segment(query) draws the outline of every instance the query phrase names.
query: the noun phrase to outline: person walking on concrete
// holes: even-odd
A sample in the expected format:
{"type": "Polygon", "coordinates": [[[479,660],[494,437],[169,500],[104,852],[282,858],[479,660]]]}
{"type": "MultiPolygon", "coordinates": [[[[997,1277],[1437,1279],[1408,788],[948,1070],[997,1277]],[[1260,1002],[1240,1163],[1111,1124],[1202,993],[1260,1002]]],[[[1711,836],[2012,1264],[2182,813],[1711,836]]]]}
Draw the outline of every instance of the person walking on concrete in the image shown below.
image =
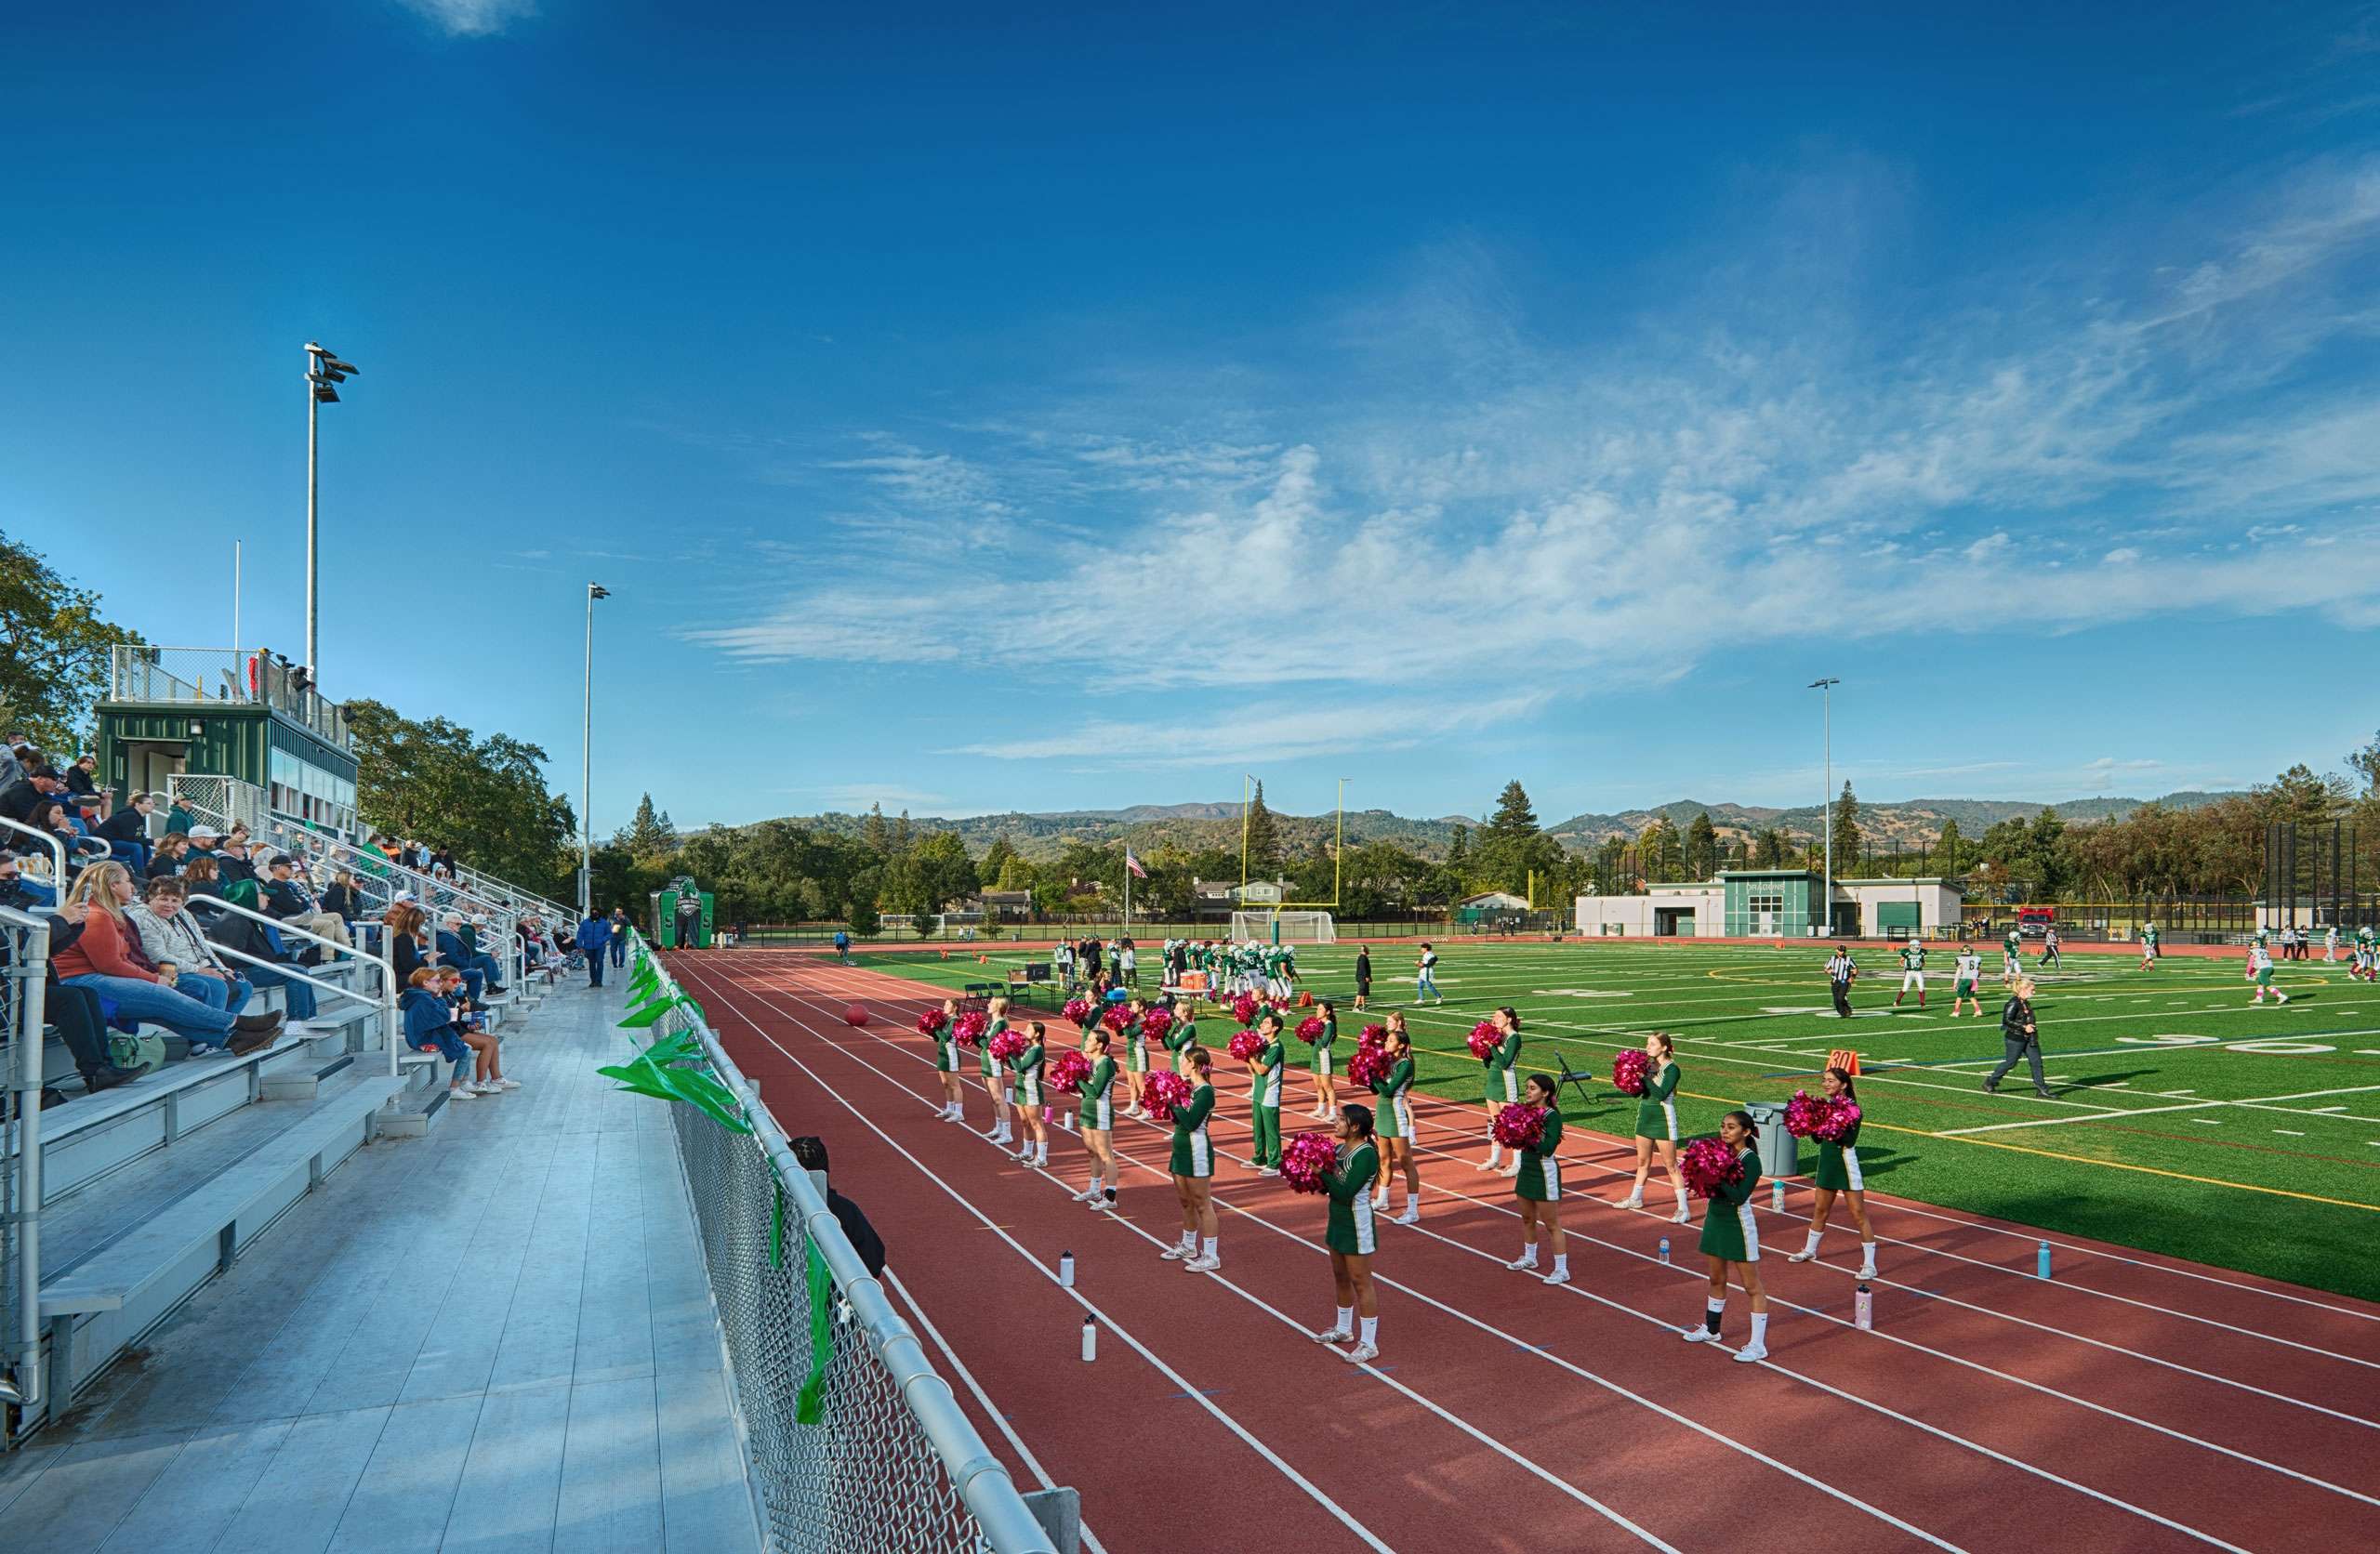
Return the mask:
{"type": "Polygon", "coordinates": [[[1981,1086],[1988,1093],[1995,1093],[2002,1079],[2021,1060],[2029,1060],[2035,1094],[2042,1099],[2054,1099],[2046,1085],[2037,1021],[2031,1001],[2037,986],[2030,978],[2018,978],[2002,1012],[2003,1057],[1981,1086]]]}
{"type": "Polygon", "coordinates": [[[605,917],[591,910],[576,930],[575,942],[586,957],[590,976],[590,987],[602,988],[604,953],[611,938],[611,927],[605,917]]]}

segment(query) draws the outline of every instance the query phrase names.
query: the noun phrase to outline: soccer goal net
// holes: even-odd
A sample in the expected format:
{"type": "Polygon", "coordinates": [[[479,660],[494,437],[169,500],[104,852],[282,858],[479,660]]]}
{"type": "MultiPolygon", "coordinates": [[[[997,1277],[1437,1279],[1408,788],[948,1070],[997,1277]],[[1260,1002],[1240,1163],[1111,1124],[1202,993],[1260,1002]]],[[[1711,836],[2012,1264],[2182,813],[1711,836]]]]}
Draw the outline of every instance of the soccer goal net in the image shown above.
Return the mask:
{"type": "Polygon", "coordinates": [[[1234,941],[1290,943],[1336,943],[1337,938],[1333,915],[1326,911],[1299,910],[1267,911],[1235,910],[1232,916],[1231,934],[1234,941]]]}

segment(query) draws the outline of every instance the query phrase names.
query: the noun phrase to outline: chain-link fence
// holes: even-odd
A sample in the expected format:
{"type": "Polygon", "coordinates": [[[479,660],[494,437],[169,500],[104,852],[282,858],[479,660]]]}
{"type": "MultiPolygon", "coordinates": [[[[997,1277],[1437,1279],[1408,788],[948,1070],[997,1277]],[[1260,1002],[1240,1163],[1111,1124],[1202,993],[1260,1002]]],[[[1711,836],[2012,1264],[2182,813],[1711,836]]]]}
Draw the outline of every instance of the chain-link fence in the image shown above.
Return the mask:
{"type": "MultiPolygon", "coordinates": [[[[753,1132],[733,1132],[694,1103],[671,1102],[674,1128],[728,1355],[754,1490],[773,1547],[792,1554],[1055,1554],[1055,1546],[863,1264],[784,1135],[716,1038],[681,1002],[651,1029],[698,1043],[704,1066],[741,1104],[753,1132]],[[813,1423],[800,1417],[806,1382],[817,1414],[813,1423]]],[[[662,973],[657,997],[680,992],[662,973]]]]}
{"type": "Polygon", "coordinates": [[[0,1162],[0,1447],[41,1420],[38,1308],[41,1165],[39,1093],[43,1061],[43,999],[48,928],[45,920],[9,907],[0,907],[0,1149],[6,1152],[0,1162]]]}

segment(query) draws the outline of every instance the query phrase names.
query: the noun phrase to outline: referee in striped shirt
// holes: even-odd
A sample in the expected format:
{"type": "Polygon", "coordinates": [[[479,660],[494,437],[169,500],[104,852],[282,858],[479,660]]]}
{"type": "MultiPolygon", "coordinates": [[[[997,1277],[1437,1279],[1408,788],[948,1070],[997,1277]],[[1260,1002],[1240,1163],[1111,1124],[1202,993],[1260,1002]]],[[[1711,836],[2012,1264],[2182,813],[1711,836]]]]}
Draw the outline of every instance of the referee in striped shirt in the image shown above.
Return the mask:
{"type": "Polygon", "coordinates": [[[1853,1014],[1849,1000],[1849,988],[1857,974],[1857,967],[1847,949],[1838,945],[1825,966],[1830,979],[1835,1010],[1842,1018],[1851,1018],[1853,1014]]]}

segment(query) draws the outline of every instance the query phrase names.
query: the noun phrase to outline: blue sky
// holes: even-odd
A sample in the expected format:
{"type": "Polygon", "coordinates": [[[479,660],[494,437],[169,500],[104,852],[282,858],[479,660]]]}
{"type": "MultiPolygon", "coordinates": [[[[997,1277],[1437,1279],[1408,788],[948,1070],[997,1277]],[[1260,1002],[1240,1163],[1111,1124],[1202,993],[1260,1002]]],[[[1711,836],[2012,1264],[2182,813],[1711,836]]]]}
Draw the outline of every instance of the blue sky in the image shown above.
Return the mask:
{"type": "Polygon", "coordinates": [[[225,641],[232,539],[246,543],[248,635],[288,652],[302,639],[303,342],[319,336],[364,368],[324,422],[324,686],[542,742],[575,788],[582,584],[601,580],[596,823],[608,831],[644,788],[683,823],[866,806],[944,813],[1230,798],[1251,770],[1281,808],[1370,807],[1475,812],[1519,775],[1548,819],[1674,798],[1805,803],[1821,793],[1816,676],[1835,674],[1834,766],[1868,797],[2060,797],[2246,784],[2297,759],[2331,767],[2380,721],[2380,8],[1838,7],[1823,21],[1766,7],[1429,7],[879,8],[856,20],[794,7],[618,0],[384,0],[329,6],[223,1],[30,11],[1,55],[1,528],[33,538],[153,640],[225,641]]]}

